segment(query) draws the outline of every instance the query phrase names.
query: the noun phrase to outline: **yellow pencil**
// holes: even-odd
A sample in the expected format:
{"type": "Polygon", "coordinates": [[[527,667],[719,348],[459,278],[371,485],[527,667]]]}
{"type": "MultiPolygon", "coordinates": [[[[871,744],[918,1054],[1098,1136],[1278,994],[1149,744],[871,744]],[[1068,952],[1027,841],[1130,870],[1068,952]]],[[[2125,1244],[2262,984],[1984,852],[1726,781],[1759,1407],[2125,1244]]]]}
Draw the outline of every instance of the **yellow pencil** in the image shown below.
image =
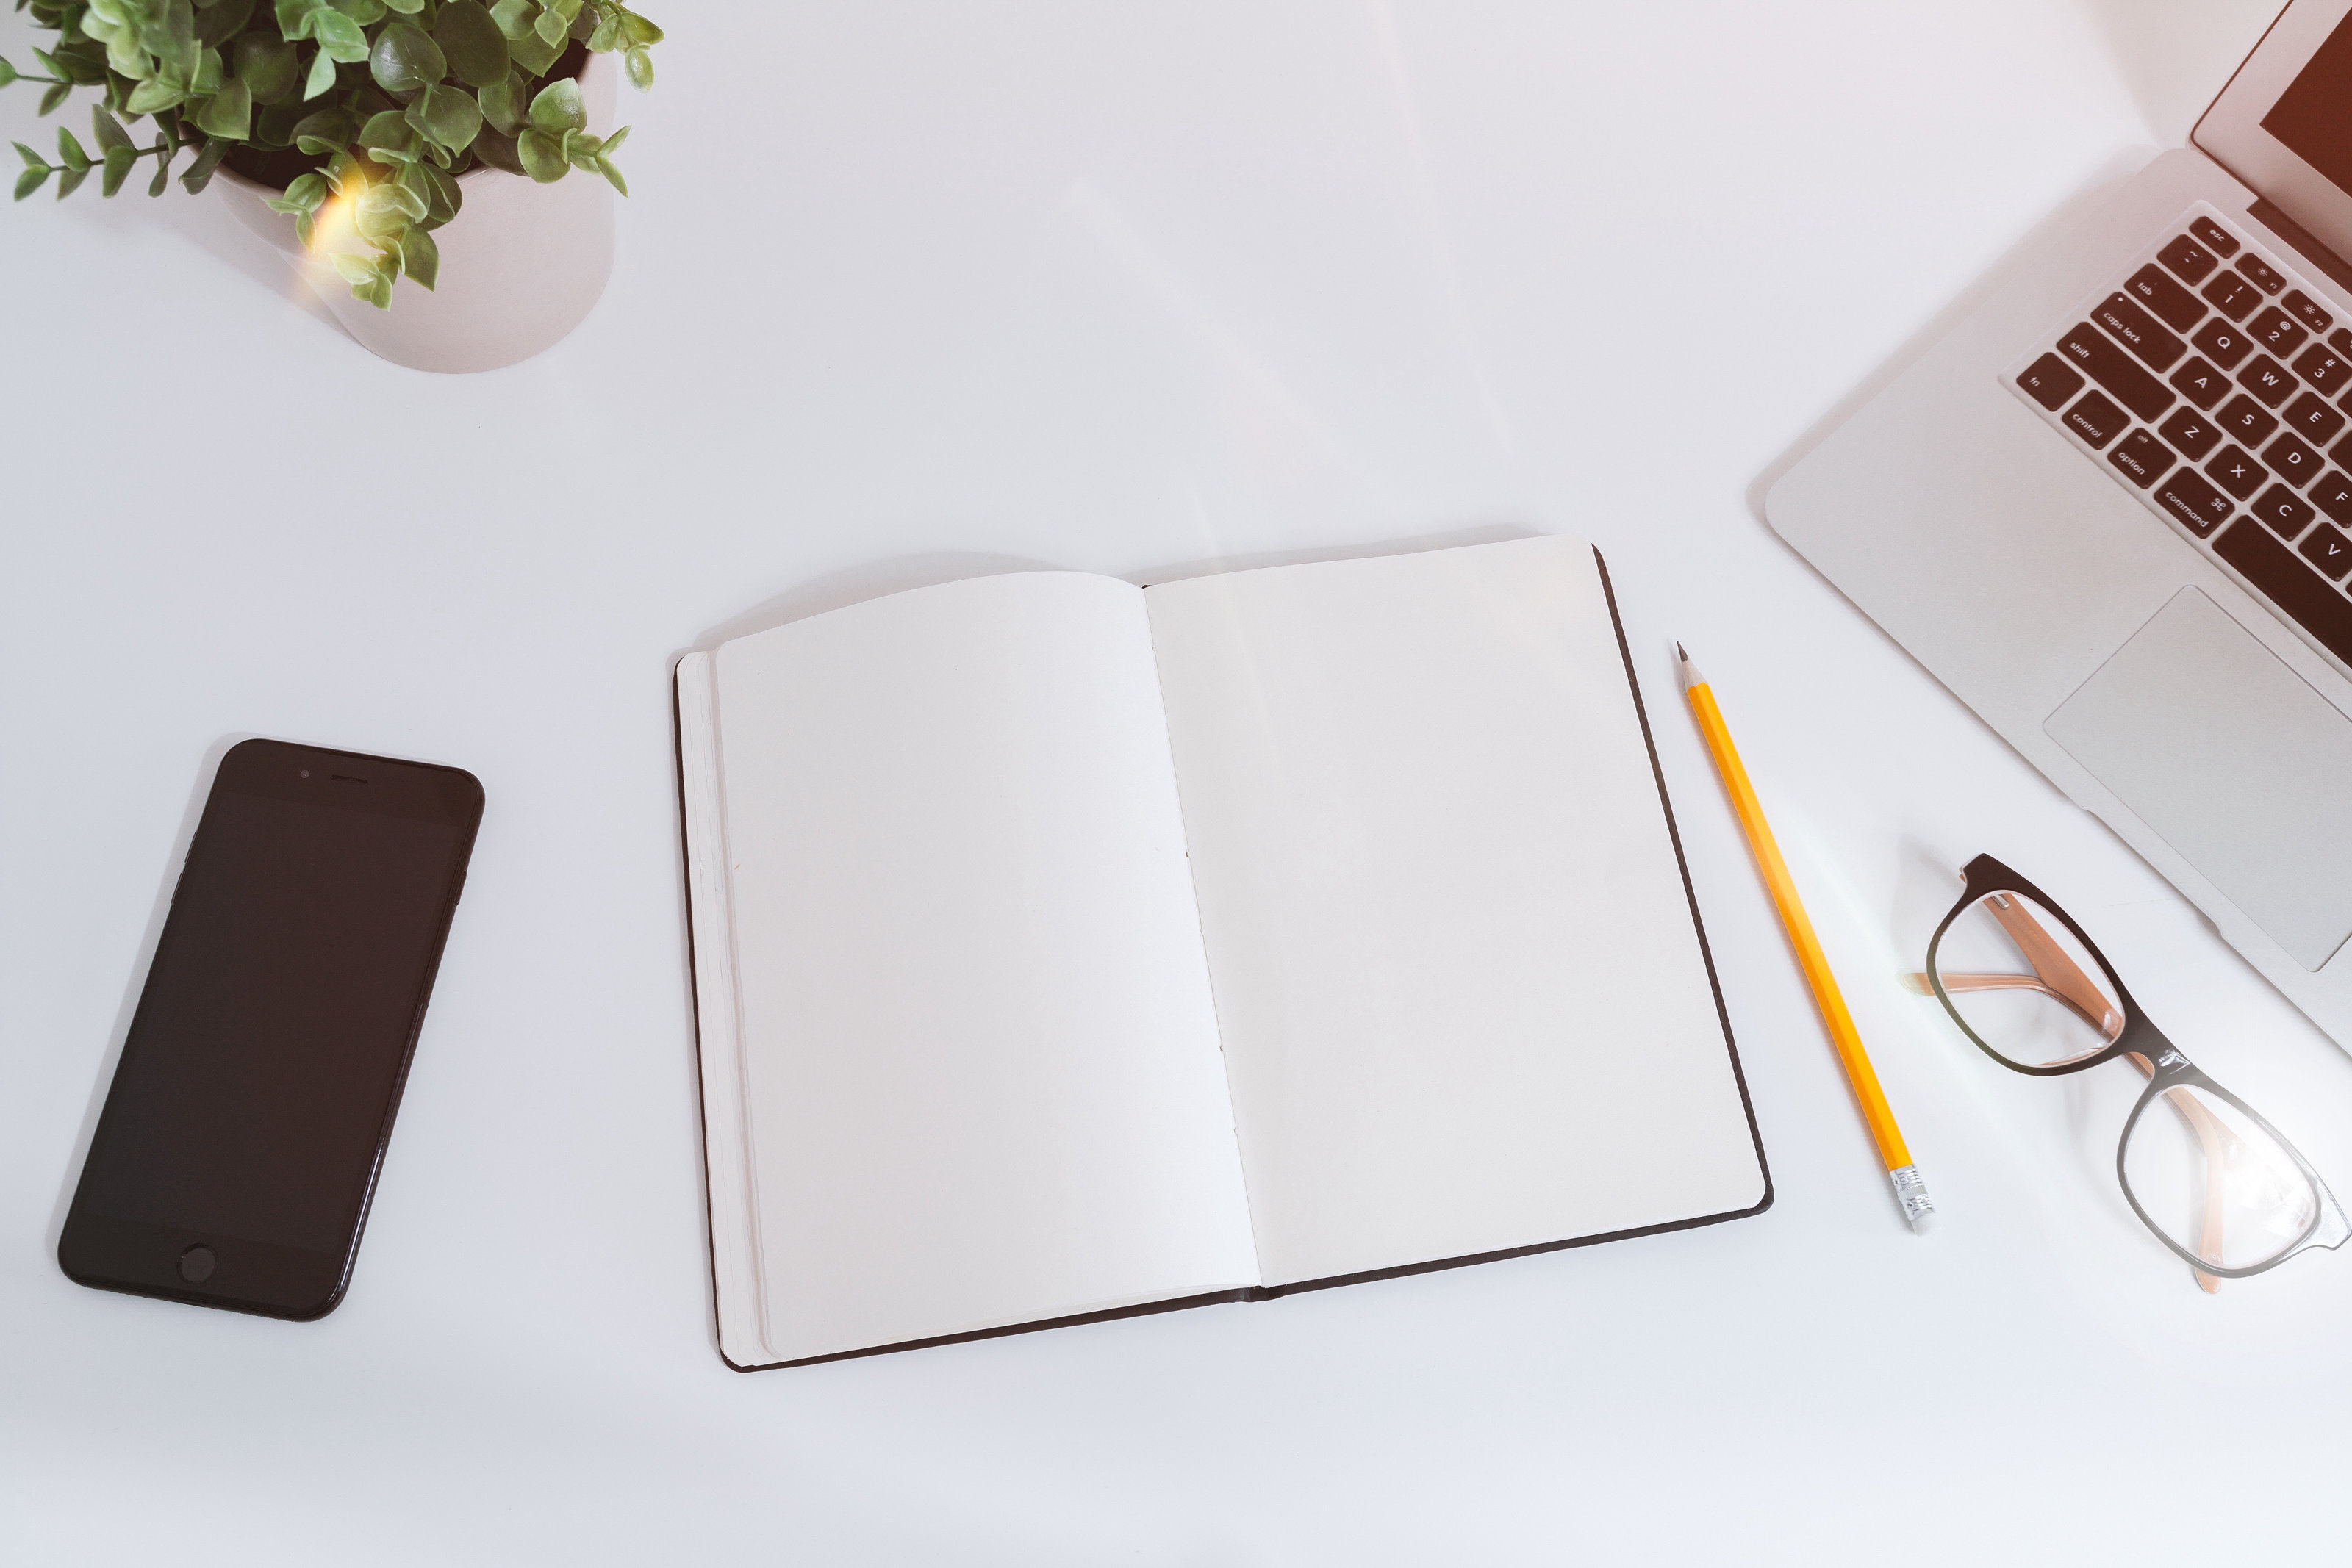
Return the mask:
{"type": "Polygon", "coordinates": [[[1892,1113],[1709,687],[1681,645],[1676,643],[1686,697],[1716,763],[1873,1137],[1886,1167],[1905,1217],[1915,1231],[1926,1232],[1933,1220],[1934,1207],[1892,1113]]]}

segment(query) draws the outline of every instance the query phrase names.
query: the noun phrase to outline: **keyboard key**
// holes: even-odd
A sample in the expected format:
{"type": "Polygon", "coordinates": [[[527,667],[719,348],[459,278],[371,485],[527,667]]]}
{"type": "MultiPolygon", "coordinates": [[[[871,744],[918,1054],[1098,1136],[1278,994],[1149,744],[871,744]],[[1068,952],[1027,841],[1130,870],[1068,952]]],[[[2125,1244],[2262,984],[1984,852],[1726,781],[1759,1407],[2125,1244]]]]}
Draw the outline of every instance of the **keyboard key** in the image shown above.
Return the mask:
{"type": "Polygon", "coordinates": [[[2308,333],[2279,307],[2270,307],[2262,311],[2247,324],[2247,333],[2258,344],[2282,358],[2291,357],[2307,340],[2308,333]]]}
{"type": "Polygon", "coordinates": [[[2187,350],[2184,342],[2120,291],[2108,297],[2093,313],[2098,324],[2158,372],[2169,369],[2187,350]]]}
{"type": "Polygon", "coordinates": [[[2242,320],[2263,298],[2260,290],[2233,271],[2223,271],[2209,281],[2200,292],[2204,299],[2232,320],[2242,320]]]}
{"type": "Polygon", "coordinates": [[[2268,474],[2243,451],[2234,444],[2224,448],[2221,454],[2206,465],[2204,472],[2225,490],[2241,501],[2248,499],[2267,481],[2268,474]]]}
{"type": "Polygon", "coordinates": [[[2352,528],[2352,481],[2341,469],[2330,469],[2308,492],[2307,497],[2321,512],[2338,524],[2352,528]]]}
{"type": "Polygon", "coordinates": [[[2352,329],[2338,328],[2329,334],[2327,340],[2328,345],[2341,354],[2352,359],[2352,329]]]}
{"type": "Polygon", "coordinates": [[[2295,538],[2312,520],[2315,514],[2312,507],[2283,486],[2273,484],[2251,505],[2250,511],[2282,537],[2290,540],[2295,538]]]}
{"type": "Polygon", "coordinates": [[[2277,427],[2277,420],[2248,398],[2242,395],[2233,398],[2215,419],[2224,433],[2251,446],[2258,445],[2268,439],[2277,427]]]}
{"type": "Polygon", "coordinates": [[[2263,458],[2283,481],[2298,488],[2318,475],[2325,465],[2319,455],[2292,434],[2283,434],[2264,450],[2263,458]]]}
{"type": "Polygon", "coordinates": [[[2240,247],[2241,242],[2228,231],[2210,217],[2200,216],[2192,220],[2188,226],[2192,236],[2221,257],[2225,258],[2234,256],[2240,247]]]}
{"type": "Polygon", "coordinates": [[[2183,466],[2158,484],[2153,493],[2159,506],[2180,520],[2200,537],[2206,537],[2229,519],[2234,508],[2231,498],[2210,485],[2193,470],[2183,466]]]}
{"type": "Polygon", "coordinates": [[[2218,266],[2215,256],[2185,234],[2175,239],[2159,253],[2158,259],[2171,271],[2191,285],[2200,283],[2218,266]]]}
{"type": "Polygon", "coordinates": [[[2233,369],[2251,350],[2253,344],[2244,332],[2217,318],[2208,322],[2193,335],[2191,341],[2200,351],[2224,371],[2233,369]]]}
{"type": "Polygon", "coordinates": [[[2352,568],[2352,540],[2334,528],[2323,522],[2297,547],[2300,553],[2331,580],[2341,581],[2352,568]]]}
{"type": "Polygon", "coordinates": [[[2299,290],[2289,290],[2282,303],[2286,312],[2312,332],[2326,333],[2332,324],[2332,317],[2315,301],[2299,290]]]}
{"type": "Polygon", "coordinates": [[[2123,411],[2095,390],[2086,393],[2063,415],[2063,423],[2095,448],[2103,448],[2131,423],[2123,411]]]}
{"type": "Polygon", "coordinates": [[[2215,425],[2188,406],[2176,411],[2160,427],[2160,433],[2169,444],[2182,453],[2192,462],[2202,460],[2221,438],[2215,425]]]}
{"type": "Polygon", "coordinates": [[[2142,267],[2125,286],[2123,292],[2134,298],[2176,331],[2186,332],[2203,318],[2206,309],[2197,298],[2153,264],[2142,267]]]}
{"type": "Polygon", "coordinates": [[[2316,445],[2326,445],[2345,427],[2346,417],[2315,393],[2306,392],[2297,395],[2285,410],[2283,417],[2286,428],[2316,445]]]}
{"type": "Polygon", "coordinates": [[[2267,294],[2277,295],[2285,286],[2285,278],[2256,256],[2250,254],[2237,261],[2237,267],[2242,273],[2267,294]]]}
{"type": "Polygon", "coordinates": [[[2315,344],[2294,361],[2294,369],[2308,384],[2329,396],[2334,396],[2352,377],[2352,365],[2327,348],[2315,344]]]}
{"type": "Polygon", "coordinates": [[[2161,415],[2175,401],[2170,392],[2104,334],[2084,322],[2062,338],[2056,349],[2062,357],[2084,372],[2141,419],[2152,421],[2161,415]]]}
{"type": "Polygon", "coordinates": [[[2084,385],[2084,379],[2054,353],[2045,353],[2018,377],[2018,384],[2048,411],[2056,412],[2084,385]]]}
{"type": "Polygon", "coordinates": [[[2192,357],[2169,378],[2169,384],[2200,409],[2209,410],[2231,389],[2224,374],[2200,356],[2192,357]]]}
{"type": "Polygon", "coordinates": [[[2269,356],[2258,354],[2238,373],[2237,382],[2267,405],[2276,409],[2296,387],[2291,373],[2269,356]]]}
{"type": "Polygon", "coordinates": [[[2352,664],[2352,601],[2327,584],[2288,549],[2247,520],[2240,520],[2222,532],[2214,546],[2215,553],[2339,659],[2352,664]]]}
{"type": "Polygon", "coordinates": [[[2131,431],[2109,454],[2108,462],[2140,487],[2145,488],[2175,465],[2176,455],[2145,429],[2131,431]]]}

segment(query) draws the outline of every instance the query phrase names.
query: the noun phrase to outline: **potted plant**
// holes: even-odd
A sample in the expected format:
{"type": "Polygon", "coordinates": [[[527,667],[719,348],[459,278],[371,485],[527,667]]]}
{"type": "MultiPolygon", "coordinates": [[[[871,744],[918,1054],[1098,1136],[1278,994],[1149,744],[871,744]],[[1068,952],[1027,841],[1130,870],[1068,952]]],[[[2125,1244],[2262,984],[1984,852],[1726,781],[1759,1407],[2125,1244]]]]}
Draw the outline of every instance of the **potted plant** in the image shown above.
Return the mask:
{"type": "Polygon", "coordinates": [[[215,182],[244,220],[313,276],[337,279],[326,292],[339,319],[373,350],[402,362],[447,370],[488,368],[533,354],[570,330],[600,294],[611,262],[611,197],[627,188],[614,161],[629,131],[593,131],[593,109],[609,100],[615,64],[639,89],[650,86],[659,27],[615,0],[16,0],[56,41],[26,73],[0,57],[0,83],[42,83],[44,116],[81,88],[96,90],[90,146],[60,127],[55,162],[19,141],[18,201],[54,181],[62,198],[97,174],[101,193],[113,197],[151,158],[150,195],[162,194],[183,154],[182,187],[195,193],[215,182]],[[390,309],[402,277],[425,291],[390,309]]]}

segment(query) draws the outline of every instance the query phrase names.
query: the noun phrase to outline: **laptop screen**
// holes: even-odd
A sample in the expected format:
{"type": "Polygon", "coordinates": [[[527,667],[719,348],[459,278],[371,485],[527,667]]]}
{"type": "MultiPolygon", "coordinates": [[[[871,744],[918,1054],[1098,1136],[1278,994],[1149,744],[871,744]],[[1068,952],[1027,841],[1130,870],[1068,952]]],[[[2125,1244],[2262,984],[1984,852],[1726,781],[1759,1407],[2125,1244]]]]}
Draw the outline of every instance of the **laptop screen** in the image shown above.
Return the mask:
{"type": "Polygon", "coordinates": [[[2346,107],[2352,104],[2352,16],[2337,26],[2262,120],[2261,127],[2341,190],[2352,194],[2352,115],[2346,107]]]}

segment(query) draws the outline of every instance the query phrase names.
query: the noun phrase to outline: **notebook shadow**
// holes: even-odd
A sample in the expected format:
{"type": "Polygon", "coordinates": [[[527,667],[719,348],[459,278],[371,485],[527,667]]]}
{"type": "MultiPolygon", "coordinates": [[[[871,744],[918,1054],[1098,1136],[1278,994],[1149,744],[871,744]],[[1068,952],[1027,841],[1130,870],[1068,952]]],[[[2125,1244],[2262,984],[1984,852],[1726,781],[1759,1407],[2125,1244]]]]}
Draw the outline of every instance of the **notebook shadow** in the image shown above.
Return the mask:
{"type": "Polygon", "coordinates": [[[69,1159],[62,1174],[45,1237],[49,1254],[54,1257],[108,1093],[110,1089],[194,835],[222,760],[232,747],[258,737],[248,731],[220,736],[208,747],[193,779],[184,813],[164,862],[134,960],[128,969],[104,1052],[95,1073],[69,1159]]]}

